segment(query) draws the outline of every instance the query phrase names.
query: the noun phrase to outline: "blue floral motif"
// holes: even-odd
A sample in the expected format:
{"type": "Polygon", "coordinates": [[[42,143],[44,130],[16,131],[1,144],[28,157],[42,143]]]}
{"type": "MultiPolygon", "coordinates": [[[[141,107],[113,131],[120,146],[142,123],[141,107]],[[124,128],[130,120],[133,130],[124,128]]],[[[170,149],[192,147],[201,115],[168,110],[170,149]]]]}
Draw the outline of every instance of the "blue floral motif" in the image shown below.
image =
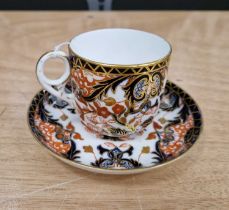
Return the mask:
{"type": "Polygon", "coordinates": [[[106,154],[107,154],[107,158],[104,158],[102,157],[94,163],[91,164],[94,166],[96,166],[100,168],[110,168],[119,167],[129,169],[133,168],[137,168],[141,167],[141,163],[140,163],[137,161],[130,158],[123,158],[124,153],[125,154],[129,154],[127,155],[131,156],[134,148],[132,147],[134,146],[129,146],[129,148],[123,151],[118,148],[117,146],[114,148],[109,150],[100,145],[97,148],[99,151],[101,155],[106,154]]]}

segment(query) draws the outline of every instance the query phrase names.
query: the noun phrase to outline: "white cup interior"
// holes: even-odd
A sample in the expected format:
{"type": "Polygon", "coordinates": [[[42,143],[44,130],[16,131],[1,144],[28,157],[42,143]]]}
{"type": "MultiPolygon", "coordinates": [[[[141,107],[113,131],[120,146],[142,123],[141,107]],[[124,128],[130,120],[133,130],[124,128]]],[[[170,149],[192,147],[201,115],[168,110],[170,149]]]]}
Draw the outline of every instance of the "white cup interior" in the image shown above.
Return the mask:
{"type": "Polygon", "coordinates": [[[171,48],[169,43],[164,39],[157,35],[150,33],[142,31],[130,29],[118,28],[114,28],[110,29],[104,29],[96,30],[80,34],[72,39],[70,43],[70,47],[73,52],[81,57],[86,59],[92,61],[105,64],[120,65],[135,65],[148,63],[156,61],[165,57],[171,52],[171,48]]]}

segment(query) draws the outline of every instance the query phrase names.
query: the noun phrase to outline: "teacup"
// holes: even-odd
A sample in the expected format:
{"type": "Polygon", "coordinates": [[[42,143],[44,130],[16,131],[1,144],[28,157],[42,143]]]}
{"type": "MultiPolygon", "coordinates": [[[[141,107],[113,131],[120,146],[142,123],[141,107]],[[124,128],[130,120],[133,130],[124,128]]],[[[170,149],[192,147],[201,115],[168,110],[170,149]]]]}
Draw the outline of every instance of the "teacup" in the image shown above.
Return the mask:
{"type": "Polygon", "coordinates": [[[104,29],[87,32],[76,36],[68,43],[69,55],[62,51],[58,47],[42,56],[37,63],[37,76],[39,81],[47,91],[60,99],[67,101],[78,113],[82,123],[86,126],[87,130],[91,131],[101,136],[110,137],[126,137],[144,133],[144,128],[151,123],[159,107],[160,101],[160,97],[163,92],[166,82],[169,59],[171,52],[171,47],[169,43],[159,36],[151,33],[130,29],[114,28],[116,29],[104,29]],[[65,72],[58,80],[52,80],[46,77],[44,73],[44,63],[51,58],[60,58],[64,61],[65,67],[65,72]],[[70,87],[71,91],[66,86],[70,87]]]}

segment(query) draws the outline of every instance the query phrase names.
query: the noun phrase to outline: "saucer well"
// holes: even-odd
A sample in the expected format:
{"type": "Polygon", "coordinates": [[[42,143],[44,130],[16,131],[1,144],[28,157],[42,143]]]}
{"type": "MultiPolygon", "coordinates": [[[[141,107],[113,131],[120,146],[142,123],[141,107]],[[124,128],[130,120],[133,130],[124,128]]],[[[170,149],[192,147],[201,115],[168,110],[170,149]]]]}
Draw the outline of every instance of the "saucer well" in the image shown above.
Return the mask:
{"type": "Polygon", "coordinates": [[[60,100],[43,90],[37,93],[30,104],[28,112],[28,124],[35,139],[53,155],[59,159],[73,166],[90,171],[107,174],[130,174],[143,172],[163,166],[176,160],[189,150],[194,145],[200,134],[202,126],[202,116],[196,102],[184,91],[172,82],[168,81],[166,85],[165,91],[161,98],[160,108],[156,116],[154,116],[153,121],[146,127],[144,132],[133,139],[119,139],[107,136],[98,136],[92,127],[85,127],[81,122],[75,110],[70,107],[67,102],[60,100]]]}

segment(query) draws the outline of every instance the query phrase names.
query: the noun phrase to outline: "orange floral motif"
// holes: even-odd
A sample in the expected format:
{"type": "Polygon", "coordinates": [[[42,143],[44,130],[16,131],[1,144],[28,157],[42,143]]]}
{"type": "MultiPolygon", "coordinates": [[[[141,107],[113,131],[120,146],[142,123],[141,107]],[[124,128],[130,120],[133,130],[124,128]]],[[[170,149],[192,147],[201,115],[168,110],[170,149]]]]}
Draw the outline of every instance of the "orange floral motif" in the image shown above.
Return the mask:
{"type": "Polygon", "coordinates": [[[125,107],[119,104],[115,104],[112,108],[112,110],[113,110],[115,114],[119,115],[120,114],[124,111],[125,107]]]}
{"type": "Polygon", "coordinates": [[[84,140],[79,133],[75,133],[73,136],[74,139],[83,140],[84,140]]]}
{"type": "MultiPolygon", "coordinates": [[[[191,116],[189,116],[187,121],[184,123],[183,123],[176,125],[171,126],[172,130],[176,133],[173,134],[177,135],[176,140],[172,142],[169,143],[169,145],[164,145],[162,140],[161,144],[160,142],[160,146],[163,152],[167,155],[171,155],[174,157],[179,155],[181,150],[185,149],[184,148],[184,138],[188,130],[193,127],[194,123],[193,121],[193,117],[191,116]]],[[[162,137],[165,138],[166,136],[166,134],[163,134],[162,137]]]]}
{"type": "Polygon", "coordinates": [[[153,126],[155,130],[160,129],[163,127],[156,122],[153,122],[153,126]]]}
{"type": "Polygon", "coordinates": [[[66,152],[70,149],[70,145],[68,144],[64,144],[61,142],[54,142],[53,144],[53,148],[58,152],[62,153],[63,154],[68,153],[66,152]]]}
{"type": "MultiPolygon", "coordinates": [[[[72,72],[72,76],[73,82],[74,80],[82,91],[83,95],[86,96],[90,95],[93,91],[93,87],[99,80],[93,78],[92,81],[90,81],[89,76],[86,75],[85,72],[90,75],[91,73],[88,71],[82,68],[78,68],[78,70],[76,71],[73,70],[72,72]]],[[[108,79],[108,78],[106,75],[105,77],[101,79],[104,80],[108,79]]]]}
{"type": "Polygon", "coordinates": [[[93,91],[91,87],[91,86],[95,85],[95,82],[97,81],[93,80],[92,82],[89,82],[86,76],[84,76],[83,69],[81,68],[79,68],[78,71],[73,71],[72,76],[72,77],[76,82],[80,89],[83,90],[84,94],[86,94],[86,95],[91,93],[91,91],[93,91]]]}
{"type": "Polygon", "coordinates": [[[70,131],[74,131],[75,128],[74,127],[70,121],[69,124],[65,127],[70,131]]]}
{"type": "Polygon", "coordinates": [[[60,139],[62,140],[63,139],[67,136],[69,136],[69,132],[62,133],[58,133],[55,139],[54,135],[58,129],[57,126],[54,125],[47,122],[43,122],[39,117],[39,115],[36,115],[35,117],[37,126],[44,136],[46,140],[45,144],[51,149],[57,152],[57,153],[66,154],[70,149],[71,145],[68,143],[63,143],[60,139]]]}
{"type": "Polygon", "coordinates": [[[98,115],[103,117],[106,118],[110,115],[110,113],[106,107],[98,107],[97,110],[98,115]]]}
{"type": "Polygon", "coordinates": [[[61,133],[60,133],[55,136],[59,139],[63,139],[64,137],[65,136],[61,133]]]}
{"type": "Polygon", "coordinates": [[[53,141],[53,139],[52,135],[55,131],[55,126],[48,123],[47,123],[40,121],[39,125],[38,126],[41,131],[43,135],[45,135],[48,141],[53,141]]]}
{"type": "Polygon", "coordinates": [[[152,132],[148,134],[147,140],[157,139],[155,138],[157,137],[155,132],[152,132]]]}

